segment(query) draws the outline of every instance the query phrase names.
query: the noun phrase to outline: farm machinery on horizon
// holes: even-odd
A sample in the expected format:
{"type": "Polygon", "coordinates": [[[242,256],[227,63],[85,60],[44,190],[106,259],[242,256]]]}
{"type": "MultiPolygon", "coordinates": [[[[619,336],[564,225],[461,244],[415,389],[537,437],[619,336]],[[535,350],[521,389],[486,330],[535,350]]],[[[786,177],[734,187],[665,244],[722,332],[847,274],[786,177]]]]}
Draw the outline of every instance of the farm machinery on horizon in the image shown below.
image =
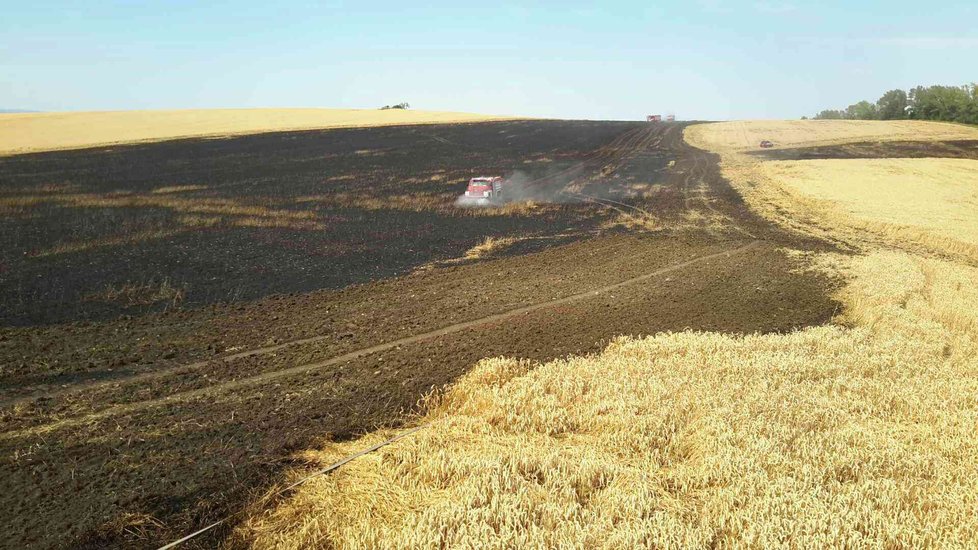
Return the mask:
{"type": "Polygon", "coordinates": [[[659,114],[653,114],[651,115],[647,115],[647,122],[663,122],[661,121],[670,122],[675,122],[675,114],[667,114],[663,119],[663,116],[659,114]]]}

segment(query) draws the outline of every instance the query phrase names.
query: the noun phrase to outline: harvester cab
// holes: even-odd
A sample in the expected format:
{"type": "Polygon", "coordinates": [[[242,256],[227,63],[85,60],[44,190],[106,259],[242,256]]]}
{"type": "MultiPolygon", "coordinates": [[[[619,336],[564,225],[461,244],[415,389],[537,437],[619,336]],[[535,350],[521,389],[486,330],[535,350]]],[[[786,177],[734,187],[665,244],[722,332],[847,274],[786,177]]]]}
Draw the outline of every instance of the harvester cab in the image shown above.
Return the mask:
{"type": "Polygon", "coordinates": [[[481,206],[501,203],[504,199],[504,180],[500,177],[476,177],[470,179],[466,190],[462,197],[458,200],[461,205],[477,205],[481,206]]]}

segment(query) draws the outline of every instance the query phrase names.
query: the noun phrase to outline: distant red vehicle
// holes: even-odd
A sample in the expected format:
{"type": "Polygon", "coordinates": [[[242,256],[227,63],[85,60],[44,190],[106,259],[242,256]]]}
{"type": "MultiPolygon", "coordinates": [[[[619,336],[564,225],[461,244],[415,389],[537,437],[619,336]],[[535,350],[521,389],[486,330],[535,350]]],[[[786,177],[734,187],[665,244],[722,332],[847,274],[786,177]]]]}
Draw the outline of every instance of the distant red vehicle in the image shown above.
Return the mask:
{"type": "Polygon", "coordinates": [[[501,203],[504,199],[503,194],[504,188],[506,181],[501,177],[494,176],[490,177],[477,177],[471,178],[464,195],[459,198],[459,204],[469,206],[482,206],[501,203]]]}
{"type": "Polygon", "coordinates": [[[661,115],[648,115],[647,117],[647,121],[650,122],[659,122],[663,119],[661,115]]]}
{"type": "Polygon", "coordinates": [[[760,142],[759,146],[762,148],[772,148],[774,145],[771,141],[765,140],[760,142]]]}

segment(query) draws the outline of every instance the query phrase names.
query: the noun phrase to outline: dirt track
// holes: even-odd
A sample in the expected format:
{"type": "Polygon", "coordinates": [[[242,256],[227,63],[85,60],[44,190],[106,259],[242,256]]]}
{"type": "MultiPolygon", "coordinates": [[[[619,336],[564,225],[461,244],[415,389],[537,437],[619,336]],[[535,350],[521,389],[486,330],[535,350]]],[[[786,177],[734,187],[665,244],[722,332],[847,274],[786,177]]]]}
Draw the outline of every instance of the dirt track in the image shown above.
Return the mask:
{"type": "MultiPolygon", "coordinates": [[[[2,527],[10,546],[152,546],[239,509],[251,494],[271,484],[294,450],[308,447],[321,437],[345,438],[380,425],[398,424],[424,393],[452,381],[483,356],[510,355],[540,360],[598,350],[614,335],[690,329],[736,332],[781,331],[826,321],[836,306],[826,295],[830,282],[792,271],[794,265],[779,248],[822,246],[783,233],[753,216],[719,175],[715,157],[683,144],[680,125],[618,125],[606,140],[560,167],[536,175],[533,186],[542,193],[577,196],[552,232],[565,233],[569,223],[579,237],[540,248],[518,249],[492,260],[418,268],[408,274],[350,287],[271,296],[254,301],[94,323],[11,329],[0,332],[6,358],[31,351],[37,358],[5,373],[0,389],[3,401],[2,474],[11,486],[0,502],[10,512],[2,527]],[[621,217],[645,230],[601,225],[621,217]]],[[[526,133],[539,133],[542,124],[522,126],[526,133]]],[[[205,537],[200,546],[209,547],[218,539],[205,537]]]]}

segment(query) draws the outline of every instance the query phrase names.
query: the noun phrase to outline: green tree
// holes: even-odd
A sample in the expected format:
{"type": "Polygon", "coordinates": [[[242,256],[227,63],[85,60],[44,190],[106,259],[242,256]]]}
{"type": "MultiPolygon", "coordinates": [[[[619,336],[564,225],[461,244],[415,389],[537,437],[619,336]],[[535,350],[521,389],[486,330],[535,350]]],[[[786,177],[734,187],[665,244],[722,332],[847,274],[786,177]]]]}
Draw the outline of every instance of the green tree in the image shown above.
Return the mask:
{"type": "Polygon", "coordinates": [[[939,110],[938,103],[932,92],[931,88],[926,88],[922,86],[917,86],[909,91],[908,98],[910,105],[909,114],[910,118],[927,120],[937,116],[939,110]]]}
{"type": "Polygon", "coordinates": [[[865,100],[849,106],[845,112],[845,118],[852,120],[874,120],[879,118],[876,105],[865,100]]]}
{"type": "Polygon", "coordinates": [[[911,110],[914,119],[933,120],[957,122],[969,122],[973,111],[974,95],[974,85],[969,86],[935,86],[925,87],[919,86],[910,91],[911,110]]]}
{"type": "Polygon", "coordinates": [[[879,118],[883,120],[890,120],[903,119],[907,117],[907,111],[909,104],[908,95],[905,91],[898,89],[887,91],[877,102],[877,110],[879,118]]]}
{"type": "Polygon", "coordinates": [[[964,122],[972,124],[978,124],[978,84],[973,83],[964,87],[970,96],[970,100],[965,111],[964,122]]]}
{"type": "Polygon", "coordinates": [[[845,118],[845,113],[840,110],[824,110],[812,117],[817,120],[836,120],[845,118]]]}
{"type": "Polygon", "coordinates": [[[906,92],[897,89],[886,92],[875,104],[864,101],[851,105],[844,110],[824,110],[813,117],[814,119],[887,120],[910,118],[914,119],[944,121],[974,124],[978,124],[978,84],[972,83],[964,86],[918,86],[906,92]]]}

